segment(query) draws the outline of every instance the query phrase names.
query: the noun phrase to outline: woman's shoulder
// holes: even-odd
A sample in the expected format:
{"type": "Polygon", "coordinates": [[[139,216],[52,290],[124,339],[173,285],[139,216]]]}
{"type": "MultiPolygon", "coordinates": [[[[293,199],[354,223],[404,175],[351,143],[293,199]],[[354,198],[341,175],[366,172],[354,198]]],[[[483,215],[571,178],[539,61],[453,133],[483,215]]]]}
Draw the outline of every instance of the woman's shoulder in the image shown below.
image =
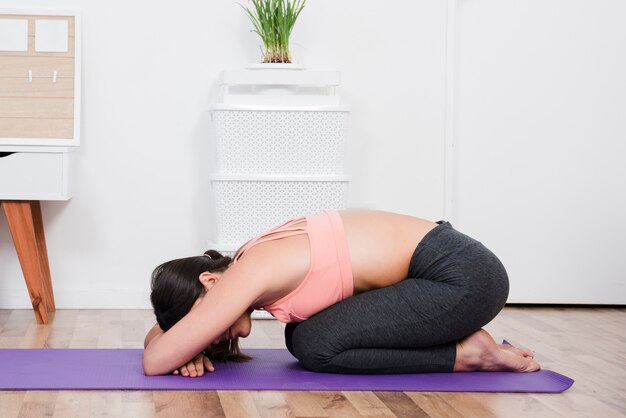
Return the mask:
{"type": "Polygon", "coordinates": [[[260,302],[265,305],[287,294],[298,286],[308,272],[310,263],[309,244],[307,235],[297,235],[260,243],[249,249],[233,266],[237,275],[242,275],[262,286],[267,291],[260,302]]]}

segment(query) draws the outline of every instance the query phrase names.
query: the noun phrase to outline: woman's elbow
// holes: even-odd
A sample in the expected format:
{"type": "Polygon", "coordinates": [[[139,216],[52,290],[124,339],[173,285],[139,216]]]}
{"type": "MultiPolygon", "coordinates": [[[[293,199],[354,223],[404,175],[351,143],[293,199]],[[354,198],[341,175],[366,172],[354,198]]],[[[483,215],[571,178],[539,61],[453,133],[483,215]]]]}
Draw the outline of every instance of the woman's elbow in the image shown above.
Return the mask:
{"type": "Polygon", "coordinates": [[[143,369],[145,377],[146,376],[155,376],[160,375],[157,373],[153,370],[149,368],[144,364],[143,369]]]}
{"type": "Polygon", "coordinates": [[[158,369],[158,368],[154,361],[150,360],[149,356],[146,356],[145,350],[142,359],[142,364],[144,375],[148,376],[152,376],[164,374],[166,374],[159,370],[158,369]]]}

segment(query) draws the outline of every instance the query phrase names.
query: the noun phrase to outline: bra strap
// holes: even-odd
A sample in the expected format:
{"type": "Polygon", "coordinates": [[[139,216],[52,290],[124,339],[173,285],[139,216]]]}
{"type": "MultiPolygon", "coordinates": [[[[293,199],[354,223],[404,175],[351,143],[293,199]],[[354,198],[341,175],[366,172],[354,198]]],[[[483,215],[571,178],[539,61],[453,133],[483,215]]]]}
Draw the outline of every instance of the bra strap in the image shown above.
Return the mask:
{"type": "Polygon", "coordinates": [[[264,232],[255,238],[249,241],[241,247],[235,256],[233,262],[238,261],[241,256],[255,245],[265,242],[273,240],[307,233],[306,226],[294,227],[290,227],[295,224],[303,221],[307,218],[301,217],[286,222],[276,227],[270,229],[264,232]],[[271,235],[280,233],[285,232],[287,233],[274,236],[268,236],[271,235]]]}

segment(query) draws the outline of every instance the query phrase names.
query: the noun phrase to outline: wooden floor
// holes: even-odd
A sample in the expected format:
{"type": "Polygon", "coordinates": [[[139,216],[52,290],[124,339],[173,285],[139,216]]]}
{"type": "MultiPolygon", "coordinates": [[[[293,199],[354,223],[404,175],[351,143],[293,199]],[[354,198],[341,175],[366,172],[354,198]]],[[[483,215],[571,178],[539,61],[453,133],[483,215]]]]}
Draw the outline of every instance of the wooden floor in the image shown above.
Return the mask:
{"type": "MultiPolygon", "coordinates": [[[[506,338],[514,344],[526,346],[534,350],[543,367],[568,375],[576,380],[575,385],[563,394],[505,394],[386,392],[301,392],[253,391],[182,392],[168,391],[0,391],[0,417],[116,417],[282,417],[350,417],[354,416],[417,417],[626,417],[626,310],[601,308],[548,308],[508,307],[486,328],[498,339],[506,338]]],[[[61,310],[55,313],[50,325],[36,325],[33,312],[28,310],[0,310],[0,348],[142,348],[143,337],[154,322],[151,312],[146,310],[61,310]]],[[[243,341],[244,348],[268,348],[283,347],[282,324],[271,320],[255,320],[251,337],[243,341]]]]}

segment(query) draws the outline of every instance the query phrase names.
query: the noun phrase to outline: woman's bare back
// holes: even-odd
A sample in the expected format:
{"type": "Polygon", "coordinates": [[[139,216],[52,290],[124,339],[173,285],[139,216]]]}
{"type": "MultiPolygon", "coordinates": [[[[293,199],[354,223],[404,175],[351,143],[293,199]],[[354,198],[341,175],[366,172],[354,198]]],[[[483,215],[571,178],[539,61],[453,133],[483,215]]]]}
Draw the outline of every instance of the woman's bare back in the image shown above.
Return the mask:
{"type": "Polygon", "coordinates": [[[340,212],[346,233],[349,249],[354,279],[354,293],[360,293],[370,290],[389,286],[399,282],[407,277],[410,260],[418,244],[428,232],[438,225],[433,222],[415,217],[385,212],[349,212],[340,212]]]}

